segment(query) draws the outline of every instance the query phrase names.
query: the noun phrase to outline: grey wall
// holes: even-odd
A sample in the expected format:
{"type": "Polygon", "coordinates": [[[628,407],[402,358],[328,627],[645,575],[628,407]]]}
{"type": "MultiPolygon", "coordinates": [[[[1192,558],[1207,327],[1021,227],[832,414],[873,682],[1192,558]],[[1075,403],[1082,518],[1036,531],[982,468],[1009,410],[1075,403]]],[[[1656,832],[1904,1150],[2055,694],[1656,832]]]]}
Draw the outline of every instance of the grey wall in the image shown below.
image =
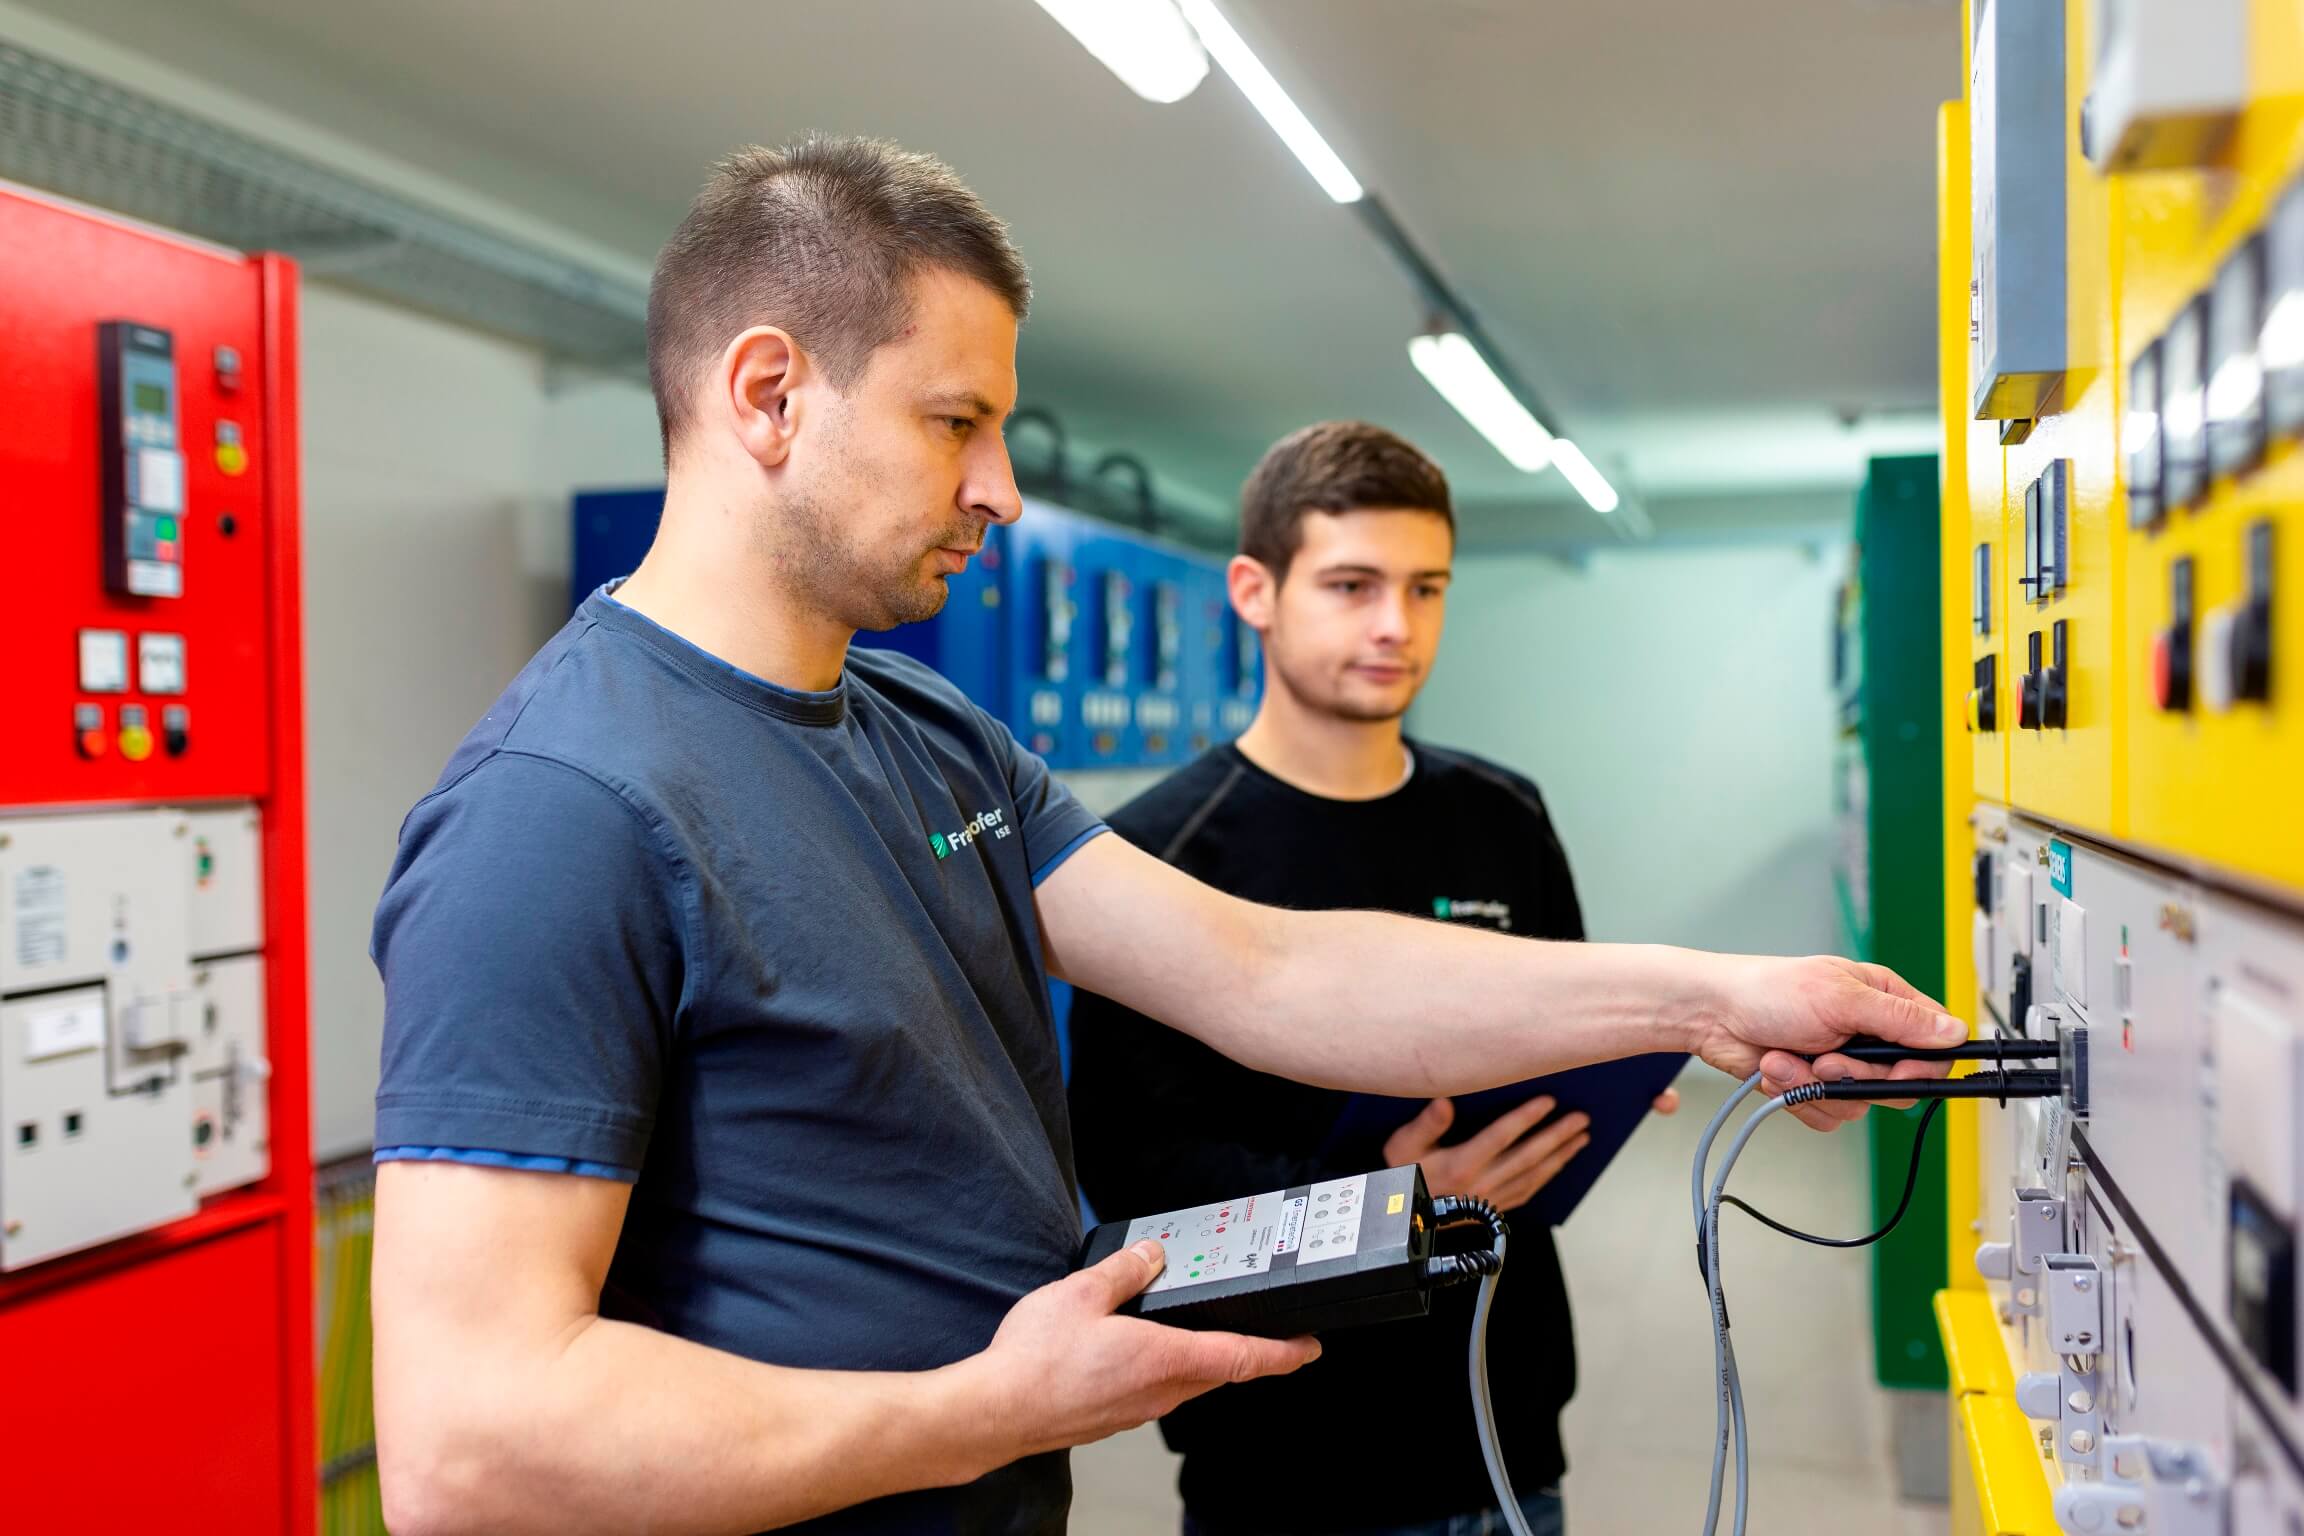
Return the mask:
{"type": "Polygon", "coordinates": [[[537,353],[314,283],[305,288],[302,339],[305,597],[315,1146],[323,1159],[369,1146],[382,1012],[382,992],[366,953],[369,918],[406,811],[432,784],[449,752],[521,665],[566,617],[567,493],[578,485],[647,483],[660,477],[653,416],[645,391],[627,384],[587,383],[556,389],[537,353]]]}
{"type": "Polygon", "coordinates": [[[1794,954],[1835,946],[1829,768],[1834,718],[1829,689],[1828,618],[1843,559],[1781,547],[1692,551],[1646,550],[1596,555],[1582,571],[1530,556],[1475,556],[1460,560],[1442,656],[1410,723],[1418,734],[1496,758],[1536,779],[1568,849],[1593,938],[1794,954]]]}

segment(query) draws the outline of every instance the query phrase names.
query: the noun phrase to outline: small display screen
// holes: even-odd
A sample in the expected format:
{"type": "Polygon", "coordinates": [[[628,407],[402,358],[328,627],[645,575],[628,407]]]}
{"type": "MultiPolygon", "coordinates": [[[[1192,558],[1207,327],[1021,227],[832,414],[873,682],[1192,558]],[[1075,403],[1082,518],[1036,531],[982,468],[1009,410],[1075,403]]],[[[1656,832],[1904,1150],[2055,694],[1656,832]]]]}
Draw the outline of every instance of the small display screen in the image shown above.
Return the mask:
{"type": "Polygon", "coordinates": [[[2166,508],[2190,506],[2207,490],[2205,363],[2208,325],[2208,295],[2198,296],[2177,318],[2162,342],[2162,409],[2161,413],[2162,499],[2166,508]]]}
{"type": "Polygon", "coordinates": [[[2262,379],[2257,343],[2264,319],[2263,299],[2264,243],[2254,238],[2235,251],[2222,268],[2213,289],[2207,390],[2208,446],[2211,470],[2224,476],[2245,473],[2261,462],[2265,445],[2262,379]]]}
{"type": "Polygon", "coordinates": [[[2304,433],[2304,186],[2298,186],[2283,199],[2266,234],[2265,316],[2258,344],[2271,431],[2288,437],[2304,433]]]}
{"type": "Polygon", "coordinates": [[[168,409],[168,392],[162,385],[140,381],[132,386],[132,404],[134,411],[140,414],[165,414],[168,409]]]}

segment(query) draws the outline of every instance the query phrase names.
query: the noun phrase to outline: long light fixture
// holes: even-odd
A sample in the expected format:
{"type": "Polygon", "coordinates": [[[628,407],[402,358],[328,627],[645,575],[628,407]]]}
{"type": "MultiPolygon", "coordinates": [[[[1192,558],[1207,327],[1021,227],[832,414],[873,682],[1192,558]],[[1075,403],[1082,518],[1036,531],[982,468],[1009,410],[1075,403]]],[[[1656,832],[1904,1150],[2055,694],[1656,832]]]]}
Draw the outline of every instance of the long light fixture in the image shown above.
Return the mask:
{"type": "Polygon", "coordinates": [[[1433,388],[1514,466],[1528,473],[1540,472],[1552,462],[1557,442],[1496,374],[1477,348],[1461,333],[1447,332],[1415,336],[1407,343],[1411,361],[1433,388]]]}
{"type": "MultiPolygon", "coordinates": [[[[1211,56],[1335,203],[1356,204],[1373,231],[1394,250],[1443,317],[1461,312],[1448,286],[1379,201],[1369,199],[1365,189],[1212,0],[1037,0],[1045,10],[1141,97],[1163,103],[1180,100],[1199,85],[1211,56]]],[[[1555,465],[1594,512],[1612,514],[1621,505],[1617,491],[1574,443],[1553,436],[1465,333],[1455,330],[1415,336],[1408,345],[1412,363],[1431,385],[1516,468],[1533,475],[1555,465]]]]}
{"type": "Polygon", "coordinates": [[[1340,205],[1359,202],[1365,194],[1363,187],[1211,0],[1175,0],[1208,51],[1329,196],[1340,205]]]}
{"type": "Polygon", "coordinates": [[[1171,0],[1037,0],[1041,7],[1136,94],[1153,103],[1170,104],[1191,95],[1208,73],[1207,53],[1171,0]]]}
{"type": "Polygon", "coordinates": [[[1553,464],[1594,511],[1603,514],[1613,513],[1621,503],[1618,494],[1604,477],[1573,442],[1564,438],[1555,440],[1552,446],[1553,464]]]}

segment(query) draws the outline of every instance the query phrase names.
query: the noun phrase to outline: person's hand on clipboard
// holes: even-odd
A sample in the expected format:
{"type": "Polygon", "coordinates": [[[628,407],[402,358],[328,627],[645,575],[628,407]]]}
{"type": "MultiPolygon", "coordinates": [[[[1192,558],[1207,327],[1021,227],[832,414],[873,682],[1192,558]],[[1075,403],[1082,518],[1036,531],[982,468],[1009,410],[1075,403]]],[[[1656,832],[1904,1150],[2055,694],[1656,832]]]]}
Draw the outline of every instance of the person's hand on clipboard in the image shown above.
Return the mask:
{"type": "MultiPolygon", "coordinates": [[[[1588,1119],[1581,1111],[1565,1114],[1536,1130],[1556,1106],[1551,1095],[1537,1095],[1503,1114],[1478,1133],[1451,1147],[1440,1144],[1456,1119],[1451,1099],[1436,1098],[1388,1137],[1383,1150],[1387,1166],[1420,1163],[1432,1195],[1477,1195],[1503,1212],[1511,1212],[1531,1201],[1590,1140],[1588,1119]]],[[[1678,1089],[1667,1087],[1651,1103],[1652,1112],[1669,1116],[1679,1108],[1678,1089]]]]}

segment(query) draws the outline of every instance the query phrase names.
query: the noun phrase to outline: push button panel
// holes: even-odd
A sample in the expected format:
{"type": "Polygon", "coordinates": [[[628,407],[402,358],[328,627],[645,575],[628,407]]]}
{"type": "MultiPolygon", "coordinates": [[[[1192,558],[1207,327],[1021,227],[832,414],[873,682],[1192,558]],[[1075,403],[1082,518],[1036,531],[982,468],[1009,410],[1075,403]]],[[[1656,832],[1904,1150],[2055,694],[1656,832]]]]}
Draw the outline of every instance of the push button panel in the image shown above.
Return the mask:
{"type": "MultiPolygon", "coordinates": [[[[176,632],[85,629],[77,632],[77,691],[83,694],[142,695],[163,700],[180,699],[188,693],[187,638],[176,632]]],[[[110,729],[110,713],[105,704],[90,699],[74,702],[72,718],[74,752],[85,763],[117,758],[130,764],[144,764],[163,752],[168,759],[184,758],[192,749],[191,710],[187,704],[171,702],[158,706],[123,699],[118,708],[117,730],[110,729]]]]}

